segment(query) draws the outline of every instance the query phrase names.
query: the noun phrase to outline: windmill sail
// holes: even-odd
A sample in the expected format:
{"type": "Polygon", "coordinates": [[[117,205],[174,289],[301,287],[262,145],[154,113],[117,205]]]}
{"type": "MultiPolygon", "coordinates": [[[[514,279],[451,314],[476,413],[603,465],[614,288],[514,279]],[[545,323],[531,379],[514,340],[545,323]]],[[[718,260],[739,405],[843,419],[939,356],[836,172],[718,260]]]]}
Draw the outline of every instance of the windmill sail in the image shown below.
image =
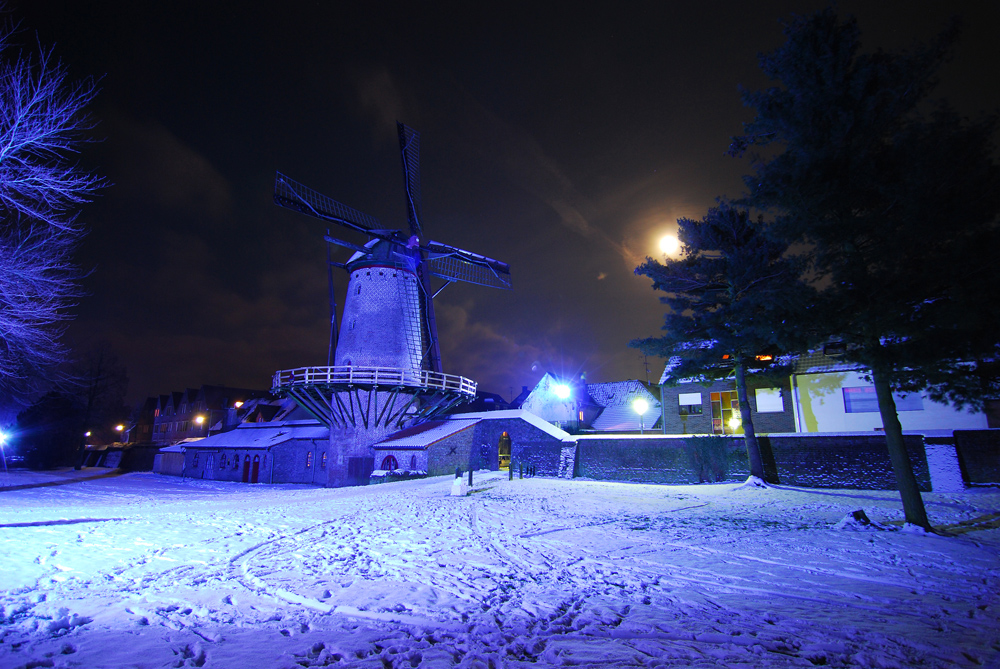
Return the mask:
{"type": "Polygon", "coordinates": [[[421,215],[421,200],[419,154],[419,133],[401,123],[397,122],[397,128],[398,132],[407,199],[408,218],[411,235],[415,235],[419,238],[422,234],[421,215]]]}
{"type": "Polygon", "coordinates": [[[336,201],[293,180],[278,171],[275,182],[274,202],[280,206],[293,209],[305,214],[337,223],[360,232],[367,232],[371,230],[380,230],[382,226],[379,220],[336,201]]]}
{"type": "Polygon", "coordinates": [[[431,241],[424,248],[428,251],[427,264],[431,274],[448,281],[461,281],[489,287],[508,289],[512,287],[509,267],[506,263],[441,243],[431,241]]]}

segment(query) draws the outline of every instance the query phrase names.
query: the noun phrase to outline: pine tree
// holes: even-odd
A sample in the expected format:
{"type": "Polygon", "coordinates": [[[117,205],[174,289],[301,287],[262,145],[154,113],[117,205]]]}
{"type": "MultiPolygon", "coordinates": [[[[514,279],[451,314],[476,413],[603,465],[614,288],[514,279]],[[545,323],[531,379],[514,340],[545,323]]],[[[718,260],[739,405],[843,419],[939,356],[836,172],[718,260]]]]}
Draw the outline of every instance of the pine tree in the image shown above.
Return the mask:
{"type": "Polygon", "coordinates": [[[633,340],[629,346],[675,361],[671,376],[706,382],[735,376],[742,425],[752,477],[766,478],[749,405],[746,378],[748,371],[771,378],[788,378],[788,369],[779,362],[779,354],[800,345],[799,334],[785,327],[790,313],[807,308],[809,289],[797,279],[801,268],[784,256],[785,246],[766,237],[762,220],[752,221],[747,211],[722,202],[701,220],[678,219],[682,258],[663,264],[649,257],[634,273],[652,278],[654,289],[668,293],[659,300],[668,306],[662,337],[633,340]]]}
{"type": "Polygon", "coordinates": [[[952,27],[931,43],[903,53],[862,52],[858,26],[853,17],[841,22],[832,8],[809,16],[796,18],[786,26],[787,43],[759,60],[765,74],[780,85],[744,94],[744,103],[756,109],[757,117],[745,127],[746,135],[734,139],[733,152],[739,154],[752,145],[767,145],[780,151],[753,157],[754,173],[746,178],[749,195],[742,203],[775,214],[773,232],[786,244],[804,249],[820,294],[815,308],[797,316],[798,326],[840,336],[847,345],[846,358],[870,370],[907,522],[930,528],[902,436],[892,391],[928,390],[932,397],[980,406],[985,393],[996,386],[989,361],[997,357],[998,318],[986,299],[998,246],[997,217],[1000,210],[1000,187],[993,140],[997,117],[967,122],[944,104],[931,105],[935,71],[946,60],[958,34],[952,27]]]}

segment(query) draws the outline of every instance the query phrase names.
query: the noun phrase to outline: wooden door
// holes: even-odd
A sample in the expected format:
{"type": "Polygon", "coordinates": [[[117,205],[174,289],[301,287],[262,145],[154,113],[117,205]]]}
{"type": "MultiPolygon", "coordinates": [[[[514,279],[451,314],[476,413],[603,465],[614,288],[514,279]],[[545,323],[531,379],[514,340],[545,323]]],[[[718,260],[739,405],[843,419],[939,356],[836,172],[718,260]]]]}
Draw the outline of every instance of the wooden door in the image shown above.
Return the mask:
{"type": "Polygon", "coordinates": [[[251,478],[250,483],[258,483],[259,478],[260,460],[260,455],[255,455],[253,459],[251,478]]]}
{"type": "Polygon", "coordinates": [[[247,453],[244,458],[242,474],[242,482],[246,483],[249,482],[250,472],[250,457],[247,453]]]}

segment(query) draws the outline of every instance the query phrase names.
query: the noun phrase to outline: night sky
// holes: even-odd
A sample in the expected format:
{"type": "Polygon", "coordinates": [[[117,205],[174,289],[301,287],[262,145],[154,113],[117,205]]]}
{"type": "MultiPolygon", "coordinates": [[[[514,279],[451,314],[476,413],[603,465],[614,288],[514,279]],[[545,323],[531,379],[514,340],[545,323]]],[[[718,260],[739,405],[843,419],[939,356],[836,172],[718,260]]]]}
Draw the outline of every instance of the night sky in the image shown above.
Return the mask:
{"type": "MultiPolygon", "coordinates": [[[[207,383],[266,389],[275,369],[325,364],[329,323],[323,222],[274,206],[272,196],[275,169],[393,227],[406,228],[406,213],[395,120],[420,131],[425,236],[505,261],[512,267],[513,292],[454,284],[436,299],[444,371],[469,377],[506,397],[548,372],[586,372],[590,382],[645,378],[641,357],[626,342],[658,332],[663,312],[648,281],[631,272],[682,216],[700,217],[719,195],[739,196],[747,162],[724,156],[730,139],[753,114],[741,104],[738,87],[761,88],[756,54],[782,44],[780,20],[824,7],[824,2],[659,2],[534,4],[468,3],[448,5],[311,2],[103,2],[23,0],[7,7],[22,24],[21,43],[53,46],[74,77],[101,76],[101,93],[91,109],[103,142],[85,147],[79,160],[113,182],[81,215],[91,231],[81,252],[81,264],[93,270],[67,339],[76,347],[106,340],[129,368],[129,401],[207,383]]],[[[999,2],[900,2],[840,2],[840,11],[858,16],[866,45],[896,49],[933,36],[955,12],[964,18],[964,34],[954,59],[941,73],[941,93],[967,114],[1000,108],[999,2]]],[[[337,269],[338,304],[342,305],[348,276],[337,269]]],[[[663,362],[650,359],[650,380],[658,379],[663,362]]]]}

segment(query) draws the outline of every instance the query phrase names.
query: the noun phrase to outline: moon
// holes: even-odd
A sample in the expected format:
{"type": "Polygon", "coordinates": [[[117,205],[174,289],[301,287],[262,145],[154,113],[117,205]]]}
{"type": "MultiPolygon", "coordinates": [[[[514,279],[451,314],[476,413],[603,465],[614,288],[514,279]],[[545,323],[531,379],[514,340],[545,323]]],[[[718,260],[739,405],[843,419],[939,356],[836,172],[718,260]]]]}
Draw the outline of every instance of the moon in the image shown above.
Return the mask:
{"type": "Polygon", "coordinates": [[[665,235],[660,241],[660,248],[662,252],[668,255],[671,255],[677,252],[679,248],[679,242],[676,236],[672,235],[665,235]]]}

